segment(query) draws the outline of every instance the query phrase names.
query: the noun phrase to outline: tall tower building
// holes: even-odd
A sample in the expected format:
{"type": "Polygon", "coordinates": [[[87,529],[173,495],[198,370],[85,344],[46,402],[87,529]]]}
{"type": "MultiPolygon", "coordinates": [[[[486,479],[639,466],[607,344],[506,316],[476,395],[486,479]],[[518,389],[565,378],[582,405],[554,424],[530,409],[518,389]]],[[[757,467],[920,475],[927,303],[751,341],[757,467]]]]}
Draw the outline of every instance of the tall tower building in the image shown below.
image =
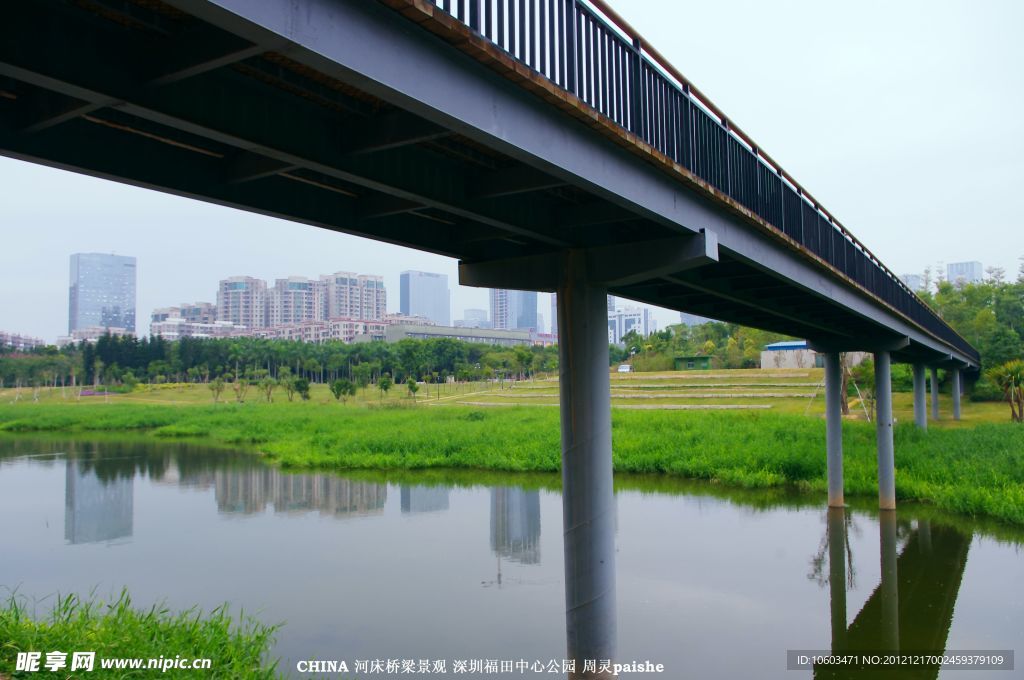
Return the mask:
{"type": "Polygon", "coordinates": [[[407,316],[423,316],[442,326],[451,326],[451,318],[450,294],[447,275],[418,271],[403,271],[400,276],[400,313],[407,316]]]}
{"type": "Polygon", "coordinates": [[[267,287],[266,282],[260,279],[246,276],[236,276],[220,281],[217,294],[217,320],[245,326],[250,329],[264,328],[267,324],[266,319],[267,287]]]}
{"type": "Polygon", "coordinates": [[[969,261],[967,262],[959,262],[947,264],[947,280],[955,284],[959,282],[970,284],[974,284],[979,283],[983,280],[984,274],[982,263],[977,261],[969,261]]]}
{"type": "Polygon", "coordinates": [[[327,286],[323,280],[312,280],[305,277],[292,276],[285,279],[276,279],[274,287],[268,292],[267,315],[267,325],[273,326],[298,323],[313,320],[323,320],[325,316],[325,293],[327,286]]]}
{"type": "Polygon", "coordinates": [[[551,316],[551,334],[557,337],[558,335],[558,321],[557,298],[557,294],[553,292],[550,296],[551,316]]]}
{"type": "Polygon", "coordinates": [[[538,329],[537,303],[537,292],[499,289],[491,289],[491,316],[494,329],[502,330],[538,329]]]}
{"type": "Polygon", "coordinates": [[[135,334],[136,294],[136,258],[109,254],[91,253],[77,253],[70,256],[69,312],[69,334],[76,330],[89,327],[122,328],[135,334]]]}

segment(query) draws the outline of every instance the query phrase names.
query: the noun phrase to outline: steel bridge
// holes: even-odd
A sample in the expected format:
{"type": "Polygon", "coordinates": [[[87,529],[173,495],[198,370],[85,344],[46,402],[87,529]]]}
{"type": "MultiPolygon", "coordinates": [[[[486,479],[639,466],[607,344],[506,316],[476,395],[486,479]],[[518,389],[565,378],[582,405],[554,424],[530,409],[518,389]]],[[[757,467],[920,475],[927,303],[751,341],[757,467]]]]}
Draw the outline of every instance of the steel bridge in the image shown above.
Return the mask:
{"type": "Polygon", "coordinates": [[[914,364],[916,421],[925,427],[925,369],[932,368],[933,417],[937,417],[936,367],[952,371],[954,417],[958,417],[961,371],[978,369],[979,354],[920,300],[798,182],[601,0],[27,0],[5,3],[0,24],[0,154],[458,258],[462,284],[557,292],[561,359],[567,598],[570,654],[602,658],[613,652],[614,624],[598,633],[586,621],[614,619],[611,443],[605,293],[807,338],[826,355],[830,505],[843,505],[839,401],[839,352],[857,350],[876,353],[880,506],[895,506],[889,364],[893,361],[914,364]]]}

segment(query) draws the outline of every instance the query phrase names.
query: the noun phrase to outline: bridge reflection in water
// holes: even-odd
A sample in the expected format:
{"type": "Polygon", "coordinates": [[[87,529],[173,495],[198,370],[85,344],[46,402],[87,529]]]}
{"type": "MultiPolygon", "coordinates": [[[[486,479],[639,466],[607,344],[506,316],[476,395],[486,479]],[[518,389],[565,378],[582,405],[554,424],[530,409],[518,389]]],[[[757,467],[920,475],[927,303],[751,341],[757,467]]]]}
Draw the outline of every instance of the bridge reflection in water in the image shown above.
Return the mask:
{"type": "MultiPolygon", "coordinates": [[[[930,520],[919,520],[913,525],[898,522],[896,511],[879,511],[879,533],[881,572],[880,582],[852,622],[847,626],[847,572],[849,553],[847,534],[848,511],[843,508],[828,508],[828,542],[832,653],[836,655],[855,652],[868,653],[941,654],[945,649],[957,598],[967,560],[971,537],[944,525],[932,526],[930,520]],[[901,532],[906,536],[901,552],[899,548],[901,532]]],[[[937,678],[940,668],[935,665],[903,666],[885,669],[851,666],[815,665],[814,677],[824,680],[840,680],[846,678],[937,678]]]]}

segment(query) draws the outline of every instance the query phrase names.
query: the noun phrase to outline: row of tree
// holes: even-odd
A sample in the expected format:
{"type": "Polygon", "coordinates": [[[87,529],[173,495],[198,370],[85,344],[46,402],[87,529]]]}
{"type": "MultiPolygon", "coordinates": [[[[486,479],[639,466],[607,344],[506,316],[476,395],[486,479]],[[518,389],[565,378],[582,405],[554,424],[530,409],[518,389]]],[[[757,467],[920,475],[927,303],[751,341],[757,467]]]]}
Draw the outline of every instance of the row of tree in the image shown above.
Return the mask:
{"type": "Polygon", "coordinates": [[[380,342],[349,344],[334,342],[320,344],[253,338],[202,339],[184,338],[170,343],[158,337],[153,339],[105,335],[95,342],[61,348],[47,347],[25,354],[0,354],[0,387],[19,385],[133,385],[139,382],[237,382],[243,377],[252,385],[267,379],[296,378],[328,385],[342,378],[358,384],[376,383],[384,374],[394,381],[442,382],[451,378],[461,381],[522,377],[557,369],[557,350],[552,347],[504,347],[474,344],[452,339],[406,339],[392,344],[380,342]]]}

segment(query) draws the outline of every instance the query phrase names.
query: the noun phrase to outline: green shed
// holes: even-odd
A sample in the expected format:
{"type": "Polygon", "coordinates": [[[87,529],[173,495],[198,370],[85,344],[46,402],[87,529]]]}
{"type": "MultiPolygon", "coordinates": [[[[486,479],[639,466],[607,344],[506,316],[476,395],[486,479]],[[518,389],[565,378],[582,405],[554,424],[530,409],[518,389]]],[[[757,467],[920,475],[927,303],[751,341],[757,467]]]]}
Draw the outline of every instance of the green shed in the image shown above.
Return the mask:
{"type": "Polygon", "coordinates": [[[712,368],[712,357],[705,355],[684,356],[678,355],[674,357],[674,370],[708,370],[712,368]]]}

